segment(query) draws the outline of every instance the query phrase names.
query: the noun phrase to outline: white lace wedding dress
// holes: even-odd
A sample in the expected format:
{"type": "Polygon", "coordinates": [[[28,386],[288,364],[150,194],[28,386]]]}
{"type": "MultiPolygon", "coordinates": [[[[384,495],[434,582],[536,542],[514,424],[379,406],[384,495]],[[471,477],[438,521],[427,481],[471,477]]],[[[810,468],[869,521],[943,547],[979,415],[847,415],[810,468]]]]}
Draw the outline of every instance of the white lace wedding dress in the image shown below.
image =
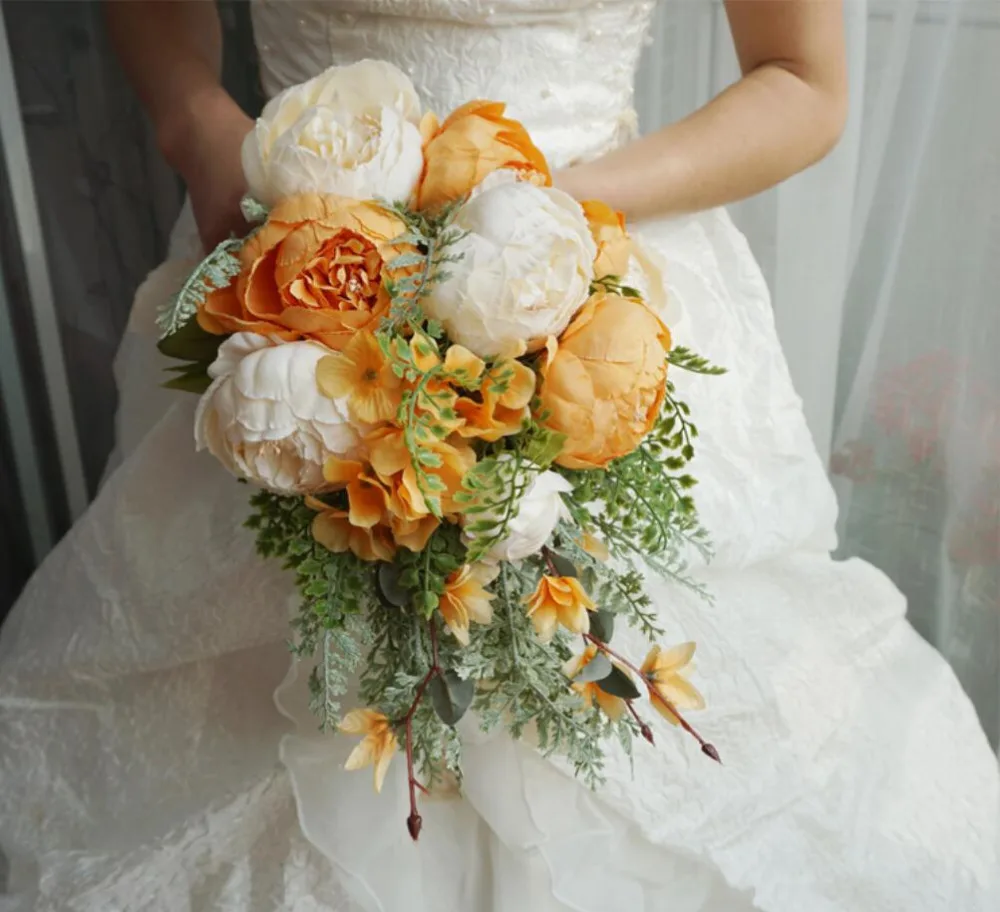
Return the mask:
{"type": "MultiPolygon", "coordinates": [[[[467,730],[464,795],[441,794],[423,802],[424,831],[417,847],[407,837],[404,765],[394,763],[382,795],[373,794],[369,776],[341,770],[351,739],[318,735],[284,642],[293,596],[288,575],[255,557],[251,534],[241,528],[249,494],[206,454],[195,454],[192,436],[193,397],[161,391],[153,314],[189,264],[168,262],[141,289],[118,363],[122,395],[121,437],[115,465],[94,505],[38,571],[3,631],[0,653],[0,845],[10,868],[3,908],[82,912],[231,910],[456,912],[576,910],[644,912],[998,912],[998,766],[948,665],[906,625],[903,600],[886,578],[864,562],[833,563],[835,501],[806,428],[776,337],[766,289],[745,241],[721,210],[692,217],[635,226],[635,233],[664,261],[677,339],[731,369],[721,380],[675,375],[701,424],[698,501],[718,551],[713,563],[693,569],[715,598],[711,605],[665,582],[649,581],[670,639],[699,641],[699,684],[710,706],[696,720],[724,754],[720,768],[673,730],[658,727],[656,748],[640,745],[634,766],[612,751],[607,786],[594,794],[524,744],[467,730]]],[[[506,100],[556,166],[602,154],[634,133],[631,83],[652,4],[643,0],[341,0],[258,3],[253,11],[266,90],[272,93],[335,62],[385,58],[409,72],[428,106],[442,114],[474,96],[506,100]]],[[[173,254],[180,259],[198,254],[189,215],[175,233],[173,254]]]]}

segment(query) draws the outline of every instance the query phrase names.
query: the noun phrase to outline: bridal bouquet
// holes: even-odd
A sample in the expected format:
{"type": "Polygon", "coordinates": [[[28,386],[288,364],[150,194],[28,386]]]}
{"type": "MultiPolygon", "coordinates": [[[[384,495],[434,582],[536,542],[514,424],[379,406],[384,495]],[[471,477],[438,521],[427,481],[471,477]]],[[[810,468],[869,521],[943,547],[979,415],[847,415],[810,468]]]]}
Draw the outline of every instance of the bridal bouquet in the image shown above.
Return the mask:
{"type": "Polygon", "coordinates": [[[346,767],[373,766],[377,790],[400,743],[405,753],[411,805],[408,828],[414,839],[422,826],[415,797],[442,777],[461,777],[458,724],[469,709],[479,725],[531,736],[542,752],[561,752],[587,782],[600,783],[605,739],[613,736],[629,752],[635,735],[654,740],[639,701],[696,737],[709,757],[719,758],[681,714],[704,704],[687,676],[695,644],[664,647],[638,566],[680,578],[687,547],[705,548],[686,472],[697,433],[667,374],[671,367],[719,372],[672,340],[656,309],[661,280],[641,294],[645,259],[618,214],[597,201],[581,205],[552,186],[546,160],[500,102],[470,101],[442,122],[424,113],[408,78],[388,64],[367,61],[329,71],[272,99],[243,146],[250,236],[224,242],[197,268],[161,315],[161,351],[182,361],[170,386],[201,392],[194,435],[232,474],[256,487],[250,521],[262,556],[282,559],[302,593],[292,648],[317,662],[310,681],[314,707],[324,725],[361,738],[346,767]],[[634,661],[611,646],[617,623],[638,626],[650,639],[649,655],[634,661]],[[359,707],[342,714],[340,701],[349,690],[359,707]]]}

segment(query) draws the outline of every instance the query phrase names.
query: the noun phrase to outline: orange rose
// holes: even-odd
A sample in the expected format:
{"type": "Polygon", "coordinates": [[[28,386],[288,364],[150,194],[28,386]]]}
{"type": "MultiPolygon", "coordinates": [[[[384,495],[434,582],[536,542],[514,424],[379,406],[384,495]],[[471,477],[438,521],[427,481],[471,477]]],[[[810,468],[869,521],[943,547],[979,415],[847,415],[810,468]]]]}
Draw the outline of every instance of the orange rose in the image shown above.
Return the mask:
{"type": "Polygon", "coordinates": [[[335,349],[343,349],[356,331],[374,327],[389,308],[389,298],[385,288],[386,266],[400,251],[390,243],[406,231],[402,221],[373,203],[331,196],[303,195],[285,199],[275,206],[263,228],[245,243],[240,253],[241,271],[231,286],[211,292],[198,313],[199,324],[208,332],[220,334],[248,331],[293,340],[309,336],[335,349]]]}
{"type": "Polygon", "coordinates": [[[597,248],[597,254],[594,265],[594,278],[599,279],[609,276],[623,277],[627,274],[632,250],[632,242],[626,230],[624,215],[599,201],[586,201],[581,204],[597,248]]]}
{"type": "Polygon", "coordinates": [[[655,423],[665,394],[666,369],[665,356],[671,345],[669,332],[659,318],[642,302],[601,291],[591,297],[558,341],[551,340],[541,370],[543,381],[540,393],[539,420],[547,427],[566,435],[563,449],[556,462],[568,468],[583,469],[598,468],[633,451],[655,423]]]}
{"type": "Polygon", "coordinates": [[[479,100],[470,102],[456,109],[433,134],[425,148],[425,164],[423,176],[418,189],[418,208],[430,208],[458,199],[468,193],[488,175],[501,168],[521,170],[535,182],[547,186],[551,184],[551,176],[545,158],[533,143],[525,128],[517,121],[504,117],[505,104],[479,100]]]}

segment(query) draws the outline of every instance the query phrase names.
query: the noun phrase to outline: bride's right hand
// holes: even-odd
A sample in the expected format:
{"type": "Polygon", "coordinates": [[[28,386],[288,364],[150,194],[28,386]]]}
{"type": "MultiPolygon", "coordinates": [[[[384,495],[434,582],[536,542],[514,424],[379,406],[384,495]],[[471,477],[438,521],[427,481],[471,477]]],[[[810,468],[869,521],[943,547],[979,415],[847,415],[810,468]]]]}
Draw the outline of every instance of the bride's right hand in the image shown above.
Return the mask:
{"type": "Polygon", "coordinates": [[[166,159],[185,181],[202,245],[207,252],[232,234],[243,235],[248,229],[240,211],[240,202],[246,190],[241,161],[242,141],[255,124],[228,94],[219,89],[192,101],[187,112],[160,128],[160,145],[166,159]]]}

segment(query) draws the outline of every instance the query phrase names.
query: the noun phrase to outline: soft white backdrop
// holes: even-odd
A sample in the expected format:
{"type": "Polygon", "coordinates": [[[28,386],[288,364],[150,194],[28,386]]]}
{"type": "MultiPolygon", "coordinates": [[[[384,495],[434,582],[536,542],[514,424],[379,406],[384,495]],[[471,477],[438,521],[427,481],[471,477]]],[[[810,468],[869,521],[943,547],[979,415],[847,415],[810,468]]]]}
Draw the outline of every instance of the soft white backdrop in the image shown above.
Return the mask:
{"type": "MultiPolygon", "coordinates": [[[[996,354],[1000,344],[1000,1],[988,0],[845,0],[852,94],[851,114],[842,142],[830,158],[779,188],[733,208],[734,218],[748,236],[771,286],[777,324],[817,445],[829,459],[841,504],[841,554],[864,556],[887,572],[909,597],[911,621],[951,660],[995,743],[1000,733],[1000,372],[996,354]]],[[[661,5],[639,80],[637,103],[645,130],[683,115],[736,78],[736,64],[721,2],[679,0],[661,5]]]]}

